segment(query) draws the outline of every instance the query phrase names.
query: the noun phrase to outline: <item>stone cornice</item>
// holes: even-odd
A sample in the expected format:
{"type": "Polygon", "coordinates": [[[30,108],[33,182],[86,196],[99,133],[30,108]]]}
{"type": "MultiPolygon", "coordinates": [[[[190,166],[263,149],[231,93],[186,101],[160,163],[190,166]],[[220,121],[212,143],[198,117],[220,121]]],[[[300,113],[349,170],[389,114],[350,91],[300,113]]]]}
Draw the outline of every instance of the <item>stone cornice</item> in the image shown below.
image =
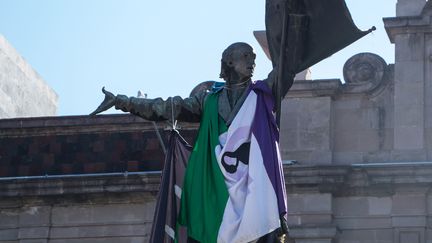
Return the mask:
{"type": "Polygon", "coordinates": [[[391,43],[395,43],[395,36],[401,34],[428,33],[432,33],[432,23],[431,16],[427,15],[422,16],[409,16],[399,17],[383,18],[384,25],[387,33],[391,42],[391,43]]]}
{"type": "Polygon", "coordinates": [[[358,164],[338,166],[298,166],[286,167],[285,172],[286,185],[288,193],[303,193],[307,192],[326,193],[330,193],[341,196],[364,195],[391,195],[400,188],[413,187],[420,188],[422,185],[427,191],[432,181],[432,162],[409,162],[406,163],[358,164]]]}
{"type": "MultiPolygon", "coordinates": [[[[146,120],[136,116],[128,114],[114,114],[116,115],[80,116],[39,117],[28,118],[0,119],[0,137],[19,137],[23,136],[27,137],[32,136],[61,135],[90,133],[98,133],[130,131],[139,131],[154,130],[154,126],[152,122],[146,120]]],[[[177,126],[184,130],[197,129],[199,124],[189,123],[179,123],[177,126]]],[[[158,129],[165,129],[168,127],[168,123],[164,122],[157,122],[158,129]]]]}
{"type": "MultiPolygon", "coordinates": [[[[392,195],[401,188],[413,188],[427,192],[432,182],[432,162],[409,162],[403,163],[360,164],[333,166],[285,166],[284,170],[288,194],[315,193],[329,193],[339,196],[346,196],[377,195],[381,196],[392,195]]],[[[159,187],[161,172],[137,172],[135,173],[120,173],[69,175],[30,177],[0,178],[0,198],[31,196],[59,196],[85,194],[144,192],[156,193],[159,187]]]]}
{"type": "Polygon", "coordinates": [[[287,94],[287,98],[307,97],[326,96],[335,96],[342,86],[342,82],[338,79],[321,79],[319,80],[296,80],[291,88],[287,94]]]}
{"type": "Polygon", "coordinates": [[[142,192],[147,192],[156,193],[159,189],[161,172],[141,172],[139,173],[116,173],[98,174],[68,175],[40,177],[30,177],[0,178],[0,198],[12,197],[39,196],[58,196],[75,195],[92,194],[115,193],[142,192]]]}

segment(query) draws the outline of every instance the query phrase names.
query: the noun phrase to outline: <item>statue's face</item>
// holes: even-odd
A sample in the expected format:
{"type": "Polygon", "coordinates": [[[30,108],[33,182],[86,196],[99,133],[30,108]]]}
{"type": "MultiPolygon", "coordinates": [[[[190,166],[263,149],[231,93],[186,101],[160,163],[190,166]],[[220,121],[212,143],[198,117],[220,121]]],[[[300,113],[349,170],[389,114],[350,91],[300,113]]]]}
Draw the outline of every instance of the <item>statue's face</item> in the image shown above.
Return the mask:
{"type": "Polygon", "coordinates": [[[250,78],[254,75],[253,74],[255,66],[255,59],[256,55],[253,51],[253,49],[249,46],[243,45],[245,46],[240,46],[233,51],[231,56],[231,60],[229,64],[237,74],[237,75],[239,79],[238,80],[234,80],[232,81],[237,81],[239,82],[250,78]]]}

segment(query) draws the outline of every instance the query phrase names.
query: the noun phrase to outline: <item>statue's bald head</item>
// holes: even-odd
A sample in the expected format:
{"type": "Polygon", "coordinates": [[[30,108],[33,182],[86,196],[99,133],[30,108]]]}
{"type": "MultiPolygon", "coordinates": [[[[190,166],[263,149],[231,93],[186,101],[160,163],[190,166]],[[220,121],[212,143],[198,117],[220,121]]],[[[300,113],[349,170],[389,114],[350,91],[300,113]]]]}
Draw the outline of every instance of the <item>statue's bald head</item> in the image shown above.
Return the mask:
{"type": "Polygon", "coordinates": [[[230,72],[234,71],[233,70],[232,65],[233,58],[233,54],[236,52],[249,52],[253,54],[255,56],[253,49],[249,44],[242,42],[236,42],[227,47],[222,53],[221,66],[220,78],[225,79],[223,80],[229,81],[226,79],[230,77],[230,72]]]}

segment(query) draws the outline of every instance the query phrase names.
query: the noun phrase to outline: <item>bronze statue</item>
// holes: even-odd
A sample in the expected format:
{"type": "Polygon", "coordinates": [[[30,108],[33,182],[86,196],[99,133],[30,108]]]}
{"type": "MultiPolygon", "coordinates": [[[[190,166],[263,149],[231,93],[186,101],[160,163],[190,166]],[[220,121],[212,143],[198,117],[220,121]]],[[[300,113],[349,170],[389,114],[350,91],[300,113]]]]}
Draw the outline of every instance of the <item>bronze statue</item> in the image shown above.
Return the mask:
{"type": "MultiPolygon", "coordinates": [[[[148,120],[157,121],[170,120],[174,110],[174,119],[181,121],[194,122],[199,122],[205,98],[208,93],[204,92],[199,93],[192,97],[184,98],[177,96],[171,97],[164,101],[160,98],[152,99],[129,97],[122,95],[115,95],[104,88],[101,90],[105,94],[105,98],[101,104],[91,115],[95,115],[112,107],[134,114],[148,120]]],[[[244,101],[246,87],[252,82],[252,78],[255,66],[255,54],[252,47],[246,43],[239,42],[231,45],[222,53],[220,78],[224,79],[226,83],[222,90],[219,99],[219,114],[225,121],[229,125],[244,101]]],[[[264,80],[273,91],[274,89],[278,66],[276,65],[274,69],[269,73],[268,78],[264,80]]],[[[284,96],[292,84],[292,79],[288,79],[289,83],[285,84],[286,89],[279,94],[284,96]]]]}
{"type": "MultiPolygon", "coordinates": [[[[217,91],[218,114],[223,120],[227,127],[232,123],[248,95],[248,88],[253,83],[251,79],[255,68],[255,54],[252,47],[246,43],[239,42],[231,45],[223,52],[222,56],[220,77],[225,80],[225,85],[217,91]]],[[[164,101],[161,98],[151,99],[138,98],[121,95],[116,96],[103,88],[102,91],[105,95],[105,99],[102,103],[92,114],[97,114],[114,106],[117,109],[134,114],[149,120],[158,121],[169,120],[174,112],[174,119],[191,122],[199,122],[203,113],[206,100],[212,92],[201,92],[191,97],[183,98],[177,96],[171,97],[164,101]]],[[[284,238],[284,234],[288,232],[286,224],[286,209],[284,209],[282,215],[277,214],[278,226],[282,228],[269,233],[265,235],[259,235],[260,242],[280,242],[284,238]]],[[[239,147],[239,149],[244,148],[246,154],[239,156],[235,165],[226,165],[222,159],[222,165],[226,168],[227,166],[233,170],[225,170],[229,173],[234,173],[238,166],[240,159],[242,163],[247,164],[244,160],[249,160],[249,142],[239,147]]],[[[268,86],[268,90],[275,90],[275,84],[277,80],[278,66],[276,65],[263,82],[268,86]]],[[[285,95],[292,83],[292,77],[291,82],[283,86],[287,89],[278,94],[285,95]]],[[[234,156],[235,152],[226,152],[227,156],[234,156]]],[[[274,97],[277,92],[272,92],[274,97]]],[[[194,242],[191,238],[189,241],[194,242]]]]}
{"type": "Polygon", "coordinates": [[[267,38],[273,69],[262,82],[253,82],[252,78],[255,65],[255,53],[250,45],[240,42],[230,45],[222,54],[220,78],[225,79],[225,85],[210,92],[203,91],[184,99],[178,96],[171,97],[164,101],[162,98],[148,99],[116,95],[102,88],[106,98],[91,115],[95,115],[112,107],[153,121],[176,120],[202,123],[196,140],[201,146],[195,146],[188,164],[181,198],[182,202],[179,219],[179,224],[188,226],[188,234],[191,242],[284,242],[283,235],[287,233],[285,185],[278,144],[279,136],[280,106],[281,100],[292,86],[295,74],[329,56],[370,32],[362,32],[355,27],[343,0],[316,1],[312,0],[266,0],[266,18],[267,38]],[[259,172],[268,176],[254,175],[269,184],[272,199],[266,198],[265,202],[274,200],[263,208],[270,210],[272,216],[266,218],[267,213],[261,214],[255,221],[262,219],[268,223],[264,228],[259,228],[260,224],[249,224],[250,220],[244,224],[242,216],[236,215],[245,208],[245,215],[252,215],[262,211],[259,205],[248,211],[247,206],[256,203],[267,191],[252,192],[248,186],[254,181],[249,168],[256,166],[257,162],[263,164],[259,172]],[[222,202],[231,207],[232,216],[225,218],[226,211],[218,206],[222,202]],[[256,108],[250,120],[246,111],[251,99],[256,108]],[[199,219],[203,213],[203,220],[198,227],[193,228],[189,221],[199,219]],[[216,223],[212,221],[209,211],[218,211],[216,223]],[[248,194],[239,202],[235,197],[246,190],[248,194]],[[223,229],[231,232],[222,236],[218,235],[219,225],[223,229]],[[250,234],[239,235],[237,230],[247,228],[250,234]],[[236,141],[239,130],[248,136],[236,141]],[[191,193],[193,184],[200,185],[200,189],[191,193]],[[247,127],[235,127],[247,119],[247,127]],[[213,207],[204,207],[200,201],[209,202],[213,207]],[[216,181],[222,179],[222,188],[218,186],[216,181]],[[243,186],[242,190],[233,190],[239,185],[243,186]],[[258,157],[262,155],[262,160],[255,158],[259,149],[258,157]],[[199,216],[189,216],[198,211],[199,216]],[[214,171],[215,163],[220,172],[214,171]],[[257,123],[266,124],[257,128],[257,123]],[[210,155],[201,155],[201,150],[210,155]],[[242,169],[244,173],[236,177],[242,169]],[[250,231],[249,225],[255,227],[250,231]]]}

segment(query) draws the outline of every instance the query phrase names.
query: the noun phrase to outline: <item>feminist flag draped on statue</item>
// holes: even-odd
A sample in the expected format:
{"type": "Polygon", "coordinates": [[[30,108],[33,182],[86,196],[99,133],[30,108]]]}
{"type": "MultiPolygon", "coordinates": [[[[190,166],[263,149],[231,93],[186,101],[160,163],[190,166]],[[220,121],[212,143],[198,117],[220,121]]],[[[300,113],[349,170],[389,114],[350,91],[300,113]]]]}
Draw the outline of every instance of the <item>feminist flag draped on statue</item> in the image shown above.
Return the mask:
{"type": "Polygon", "coordinates": [[[271,92],[266,83],[258,82],[250,85],[248,96],[228,129],[215,110],[218,110],[218,93],[209,94],[206,102],[199,132],[193,151],[189,160],[184,182],[179,223],[188,227],[188,236],[200,242],[250,242],[281,227],[280,217],[286,214],[286,205],[285,186],[281,161],[278,148],[278,130],[272,110],[274,105],[274,99],[271,92]]]}

